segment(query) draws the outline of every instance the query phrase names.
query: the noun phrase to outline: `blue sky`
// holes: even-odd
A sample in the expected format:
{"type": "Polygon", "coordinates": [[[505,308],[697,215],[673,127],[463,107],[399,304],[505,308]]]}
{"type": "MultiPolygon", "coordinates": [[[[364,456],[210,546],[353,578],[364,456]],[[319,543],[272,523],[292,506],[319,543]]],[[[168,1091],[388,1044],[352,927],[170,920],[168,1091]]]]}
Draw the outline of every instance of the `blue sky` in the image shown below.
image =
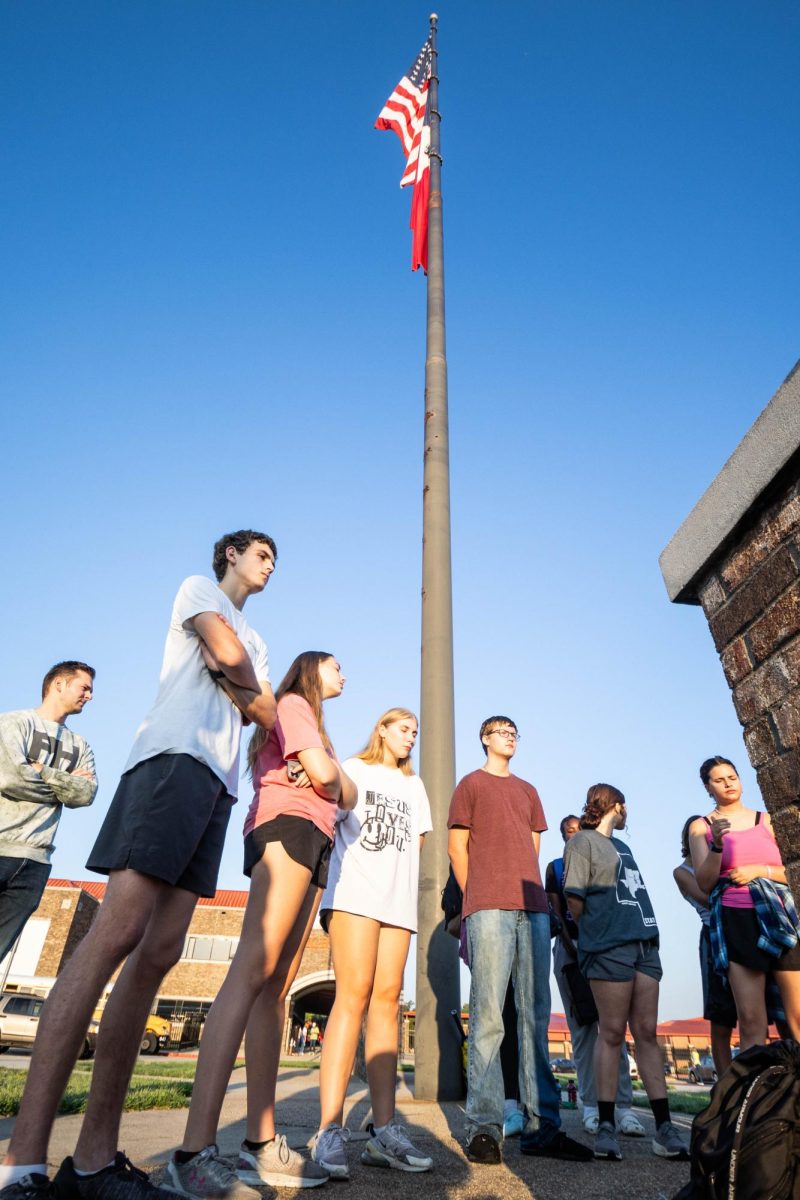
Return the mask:
{"type": "MultiPolygon", "coordinates": [[[[397,138],[371,129],[380,107],[426,37],[428,9],[414,5],[139,0],[139,4],[8,0],[0,9],[0,137],[5,179],[0,198],[0,386],[3,408],[6,655],[0,709],[36,704],[40,677],[54,660],[75,655],[98,667],[96,699],[75,726],[94,744],[102,781],[94,810],[65,815],[53,871],[78,878],[140,720],[153,698],[171,600],[183,576],[208,569],[212,542],[225,530],[253,524],[277,538],[280,564],[266,592],[246,610],[269,644],[275,682],[299,649],[331,649],[350,678],[342,698],[330,706],[329,725],[342,756],[359,747],[378,713],[394,703],[417,707],[425,284],[410,273],[409,192],[397,189],[403,162],[397,138]]],[[[450,377],[457,754],[459,775],[481,763],[476,728],[489,712],[509,712],[524,732],[516,769],[538,785],[552,827],[602,778],[628,795],[631,839],[660,920],[665,965],[661,1017],[697,1014],[696,917],[679,898],[671,878],[683,819],[704,806],[696,766],[710,753],[728,753],[741,767],[747,800],[759,800],[727,688],[701,612],[669,605],[658,568],[658,554],[796,361],[798,310],[796,51],[800,11],[792,2],[511,2],[496,10],[471,0],[439,5],[448,356],[450,377]]],[[[239,887],[242,807],[232,820],[221,883],[239,887]]],[[[543,862],[558,852],[558,832],[544,836],[543,862]]]]}

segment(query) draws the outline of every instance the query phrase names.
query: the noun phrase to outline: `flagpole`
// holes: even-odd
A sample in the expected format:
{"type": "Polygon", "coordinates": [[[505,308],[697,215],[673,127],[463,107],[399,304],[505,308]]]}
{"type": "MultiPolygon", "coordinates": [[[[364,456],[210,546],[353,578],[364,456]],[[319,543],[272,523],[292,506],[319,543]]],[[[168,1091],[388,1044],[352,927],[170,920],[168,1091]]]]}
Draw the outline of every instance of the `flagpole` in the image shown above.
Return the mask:
{"type": "Polygon", "coordinates": [[[430,14],[431,63],[428,104],[430,131],[430,188],[428,218],[427,327],[425,381],[421,663],[421,713],[420,770],[431,804],[433,830],[426,837],[420,867],[419,926],[417,948],[415,1054],[415,1096],[423,1100],[452,1099],[462,1096],[461,1047],[450,1011],[460,1011],[460,978],[457,941],[444,932],[440,896],[448,875],[447,840],[447,814],[455,782],[455,751],[447,367],[446,362],[440,136],[438,92],[437,14],[430,14]]]}

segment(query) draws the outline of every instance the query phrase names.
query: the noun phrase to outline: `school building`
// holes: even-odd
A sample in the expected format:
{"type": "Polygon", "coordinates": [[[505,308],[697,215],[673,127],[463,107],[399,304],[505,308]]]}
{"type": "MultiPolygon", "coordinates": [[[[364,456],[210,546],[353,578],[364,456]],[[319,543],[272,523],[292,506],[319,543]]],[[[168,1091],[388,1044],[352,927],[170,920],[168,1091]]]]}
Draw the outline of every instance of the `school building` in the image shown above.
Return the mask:
{"type": "MultiPolygon", "coordinates": [[[[180,959],[163,980],[153,1010],[157,1015],[176,1021],[189,1016],[203,1018],[212,1004],[238,944],[248,892],[222,889],[212,898],[201,898],[195,910],[180,959]]],[[[49,879],[39,906],[26,925],[9,961],[0,964],[0,978],[6,973],[5,990],[30,991],[47,996],[55,979],[91,925],[105,892],[105,881],[49,879]]],[[[328,1017],[333,1001],[335,989],[328,937],[317,927],[312,932],[287,1004],[286,1048],[292,1026],[307,1016],[328,1017]]],[[[104,995],[110,994],[116,974],[109,982],[104,995]]]]}
{"type": "MultiPolygon", "coordinates": [[[[213,897],[198,900],[179,961],[164,978],[152,1011],[179,1026],[183,1019],[204,1018],[220,987],[238,944],[248,892],[237,890],[221,890],[213,897]]],[[[55,879],[49,880],[39,907],[29,920],[9,960],[0,963],[0,980],[6,971],[5,990],[31,991],[46,996],[64,965],[89,928],[103,898],[106,884],[101,881],[55,879]]],[[[328,938],[318,926],[312,932],[288,1000],[283,1052],[289,1049],[293,1027],[312,1017],[327,1019],[336,992],[328,938]]],[[[709,1023],[699,1019],[662,1022],[657,1029],[667,1065],[680,1074],[687,1072],[693,1048],[701,1054],[711,1052],[709,1023]]],[[[572,1058],[572,1044],[564,1014],[553,1012],[549,1028],[550,1057],[572,1058]]],[[[414,1056],[415,1011],[403,1012],[399,1046],[404,1057],[414,1056]]],[[[468,1029],[468,1013],[462,1013],[462,1025],[468,1029]]],[[[114,976],[107,985],[106,997],[113,986],[114,976]]]]}

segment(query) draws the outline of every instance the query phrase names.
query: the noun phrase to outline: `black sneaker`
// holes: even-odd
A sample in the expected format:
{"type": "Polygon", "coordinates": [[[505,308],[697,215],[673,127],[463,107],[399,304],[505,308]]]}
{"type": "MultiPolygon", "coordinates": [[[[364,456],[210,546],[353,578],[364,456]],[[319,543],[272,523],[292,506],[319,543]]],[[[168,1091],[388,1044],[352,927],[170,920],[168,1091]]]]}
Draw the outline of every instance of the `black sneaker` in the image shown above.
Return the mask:
{"type": "Polygon", "coordinates": [[[562,1130],[558,1130],[552,1138],[544,1143],[540,1143],[522,1134],[520,1149],[523,1154],[533,1156],[557,1158],[564,1161],[592,1161],[594,1157],[593,1149],[567,1136],[562,1130]]]}
{"type": "Polygon", "coordinates": [[[490,1135],[480,1133],[473,1136],[466,1148],[466,1155],[469,1161],[484,1165],[493,1165],[501,1163],[501,1154],[498,1141],[490,1135]]]}
{"type": "Polygon", "coordinates": [[[94,1174],[83,1176],[76,1173],[72,1158],[68,1157],[63,1161],[53,1181],[54,1200],[174,1200],[174,1193],[151,1184],[146,1173],[134,1167],[122,1151],[116,1153],[114,1163],[94,1174]]]}
{"type": "Polygon", "coordinates": [[[53,1200],[53,1186],[48,1176],[35,1172],[24,1176],[0,1190],[0,1200],[53,1200]]]}

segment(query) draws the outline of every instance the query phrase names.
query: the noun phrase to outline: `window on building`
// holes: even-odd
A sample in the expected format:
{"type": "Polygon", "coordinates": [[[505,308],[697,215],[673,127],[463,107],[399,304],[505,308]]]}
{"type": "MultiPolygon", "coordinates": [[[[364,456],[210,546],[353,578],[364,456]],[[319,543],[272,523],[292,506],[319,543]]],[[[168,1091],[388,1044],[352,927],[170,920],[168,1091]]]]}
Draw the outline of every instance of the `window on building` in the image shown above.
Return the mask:
{"type": "Polygon", "coordinates": [[[233,957],[239,942],[239,937],[203,936],[189,935],[186,939],[181,957],[182,960],[191,961],[229,962],[233,957]]]}

